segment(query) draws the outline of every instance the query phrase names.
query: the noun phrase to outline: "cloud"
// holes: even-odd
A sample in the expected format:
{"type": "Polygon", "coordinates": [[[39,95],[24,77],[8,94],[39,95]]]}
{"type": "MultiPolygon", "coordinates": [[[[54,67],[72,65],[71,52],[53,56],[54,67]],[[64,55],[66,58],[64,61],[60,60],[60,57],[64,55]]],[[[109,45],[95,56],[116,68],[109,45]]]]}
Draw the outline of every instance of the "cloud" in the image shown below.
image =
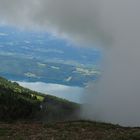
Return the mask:
{"type": "Polygon", "coordinates": [[[140,9],[140,1],[136,0],[105,0],[101,2],[101,6],[99,19],[101,20],[101,27],[107,31],[105,32],[110,34],[112,39],[110,49],[107,49],[105,53],[104,64],[104,68],[102,71],[102,76],[99,83],[91,84],[86,92],[88,93],[86,99],[87,97],[86,103],[84,107],[84,111],[85,117],[89,119],[115,123],[127,126],[140,126],[140,112],[139,108],[140,104],[139,99],[140,101],[140,85],[139,87],[140,79],[140,54],[139,56],[140,48],[140,15],[139,17],[140,9]]]}
{"type": "Polygon", "coordinates": [[[79,87],[75,87],[62,85],[56,84],[51,84],[40,82],[17,82],[22,86],[28,88],[32,90],[34,90],[42,93],[51,95],[56,96],[60,98],[63,98],[68,100],[71,101],[78,103],[81,103],[81,97],[83,93],[83,88],[79,87]]]}
{"type": "Polygon", "coordinates": [[[12,1],[6,0],[0,0],[0,20],[6,23],[15,24],[19,26],[23,26],[33,28],[41,28],[49,31],[54,32],[60,36],[64,37],[68,37],[68,38],[77,42],[81,42],[92,43],[96,40],[97,42],[100,38],[104,39],[104,33],[100,27],[99,28],[100,25],[98,21],[97,16],[96,10],[98,10],[98,4],[97,0],[44,0],[10,0],[12,1]]]}

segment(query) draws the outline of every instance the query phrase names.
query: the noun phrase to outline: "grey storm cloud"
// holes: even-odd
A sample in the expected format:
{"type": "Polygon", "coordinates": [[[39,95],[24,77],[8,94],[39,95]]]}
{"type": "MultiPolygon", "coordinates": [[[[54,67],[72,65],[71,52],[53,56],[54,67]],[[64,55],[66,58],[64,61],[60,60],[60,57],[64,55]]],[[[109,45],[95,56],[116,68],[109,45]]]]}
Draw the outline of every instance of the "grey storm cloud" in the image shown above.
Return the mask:
{"type": "Polygon", "coordinates": [[[53,32],[61,36],[67,37],[72,40],[76,40],[78,42],[85,42],[94,43],[92,42],[101,38],[103,39],[104,33],[100,27],[97,17],[96,9],[98,9],[98,4],[97,0],[44,0],[0,0],[0,20],[7,23],[14,24],[21,26],[31,27],[35,28],[36,27],[53,32]]]}
{"type": "Polygon", "coordinates": [[[100,41],[103,42],[102,46],[110,46],[109,49],[106,47],[103,67],[102,74],[101,78],[97,84],[91,84],[87,90],[85,104],[83,108],[83,113],[84,118],[95,120],[95,119],[114,123],[118,123],[123,125],[127,125],[140,126],[140,101],[139,103],[140,97],[140,48],[140,0],[0,0],[0,20],[5,23],[33,28],[42,28],[49,31],[56,32],[60,36],[66,36],[71,40],[77,42],[84,43],[88,43],[92,44],[96,41],[100,41]]]}

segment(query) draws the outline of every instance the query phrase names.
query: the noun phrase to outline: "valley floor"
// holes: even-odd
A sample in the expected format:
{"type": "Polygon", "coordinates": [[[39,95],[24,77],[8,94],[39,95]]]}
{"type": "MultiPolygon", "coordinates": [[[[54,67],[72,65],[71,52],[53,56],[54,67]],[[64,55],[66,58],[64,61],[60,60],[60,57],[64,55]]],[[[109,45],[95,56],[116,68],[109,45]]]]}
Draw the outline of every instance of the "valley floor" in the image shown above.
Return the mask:
{"type": "Polygon", "coordinates": [[[140,128],[131,128],[121,127],[117,125],[116,125],[101,123],[86,121],[68,121],[66,122],[61,122],[48,124],[44,124],[35,122],[28,122],[4,123],[0,123],[0,140],[140,140],[140,128]]]}

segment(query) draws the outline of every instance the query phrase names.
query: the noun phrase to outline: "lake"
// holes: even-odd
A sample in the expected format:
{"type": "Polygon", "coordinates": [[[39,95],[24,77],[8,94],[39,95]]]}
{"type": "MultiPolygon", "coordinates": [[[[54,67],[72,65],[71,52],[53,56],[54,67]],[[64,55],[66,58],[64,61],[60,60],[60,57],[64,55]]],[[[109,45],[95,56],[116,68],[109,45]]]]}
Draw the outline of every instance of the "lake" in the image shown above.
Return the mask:
{"type": "Polygon", "coordinates": [[[23,82],[15,81],[18,83],[22,86],[30,89],[36,91],[46,94],[53,95],[61,98],[66,99],[70,101],[76,102],[77,103],[81,103],[83,102],[84,88],[80,87],[76,87],[63,85],[57,84],[48,83],[38,82],[23,82]]]}

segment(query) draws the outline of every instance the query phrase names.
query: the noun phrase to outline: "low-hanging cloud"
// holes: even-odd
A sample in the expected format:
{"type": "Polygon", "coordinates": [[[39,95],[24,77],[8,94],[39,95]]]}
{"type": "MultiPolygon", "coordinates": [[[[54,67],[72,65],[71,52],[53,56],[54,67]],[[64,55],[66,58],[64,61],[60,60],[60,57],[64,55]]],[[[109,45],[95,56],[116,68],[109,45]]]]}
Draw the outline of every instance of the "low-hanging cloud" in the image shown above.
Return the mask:
{"type": "MultiPolygon", "coordinates": [[[[45,30],[53,32],[57,34],[61,37],[66,37],[75,42],[79,43],[79,42],[92,44],[95,40],[98,41],[98,39],[102,38],[103,40],[104,36],[104,32],[100,27],[98,20],[96,9],[98,9],[98,0],[45,0],[10,0],[12,1],[6,0],[0,0],[0,19],[5,23],[10,23],[10,24],[32,28],[41,28],[45,30]]],[[[107,38],[107,34],[106,37],[104,38],[107,38]]]]}
{"type": "Polygon", "coordinates": [[[98,84],[94,88],[94,84],[91,84],[87,91],[88,93],[86,99],[86,104],[83,110],[85,118],[90,119],[95,119],[109,122],[118,123],[124,125],[140,125],[140,112],[139,108],[140,104],[139,100],[140,98],[140,73],[140,54],[139,56],[140,49],[140,15],[139,17],[140,9],[140,0],[71,0],[4,0],[0,0],[0,20],[5,23],[16,24],[14,25],[29,27],[33,28],[37,27],[45,29],[56,33],[61,36],[67,37],[71,40],[75,42],[86,43],[92,44],[96,41],[101,41],[103,42],[102,46],[111,46],[106,52],[104,67],[103,71],[102,76],[98,84]]]}
{"type": "Polygon", "coordinates": [[[87,90],[88,95],[87,96],[87,101],[84,107],[84,114],[86,118],[115,123],[127,126],[140,126],[140,112],[139,108],[140,104],[139,99],[140,101],[140,73],[139,75],[140,69],[140,40],[139,42],[140,34],[140,19],[139,15],[140,11],[140,1],[136,0],[131,1],[131,0],[107,0],[101,3],[100,15],[99,19],[101,20],[101,27],[106,29],[106,33],[110,34],[112,38],[112,42],[111,47],[106,53],[104,67],[101,78],[99,83],[91,84],[87,90]]]}

